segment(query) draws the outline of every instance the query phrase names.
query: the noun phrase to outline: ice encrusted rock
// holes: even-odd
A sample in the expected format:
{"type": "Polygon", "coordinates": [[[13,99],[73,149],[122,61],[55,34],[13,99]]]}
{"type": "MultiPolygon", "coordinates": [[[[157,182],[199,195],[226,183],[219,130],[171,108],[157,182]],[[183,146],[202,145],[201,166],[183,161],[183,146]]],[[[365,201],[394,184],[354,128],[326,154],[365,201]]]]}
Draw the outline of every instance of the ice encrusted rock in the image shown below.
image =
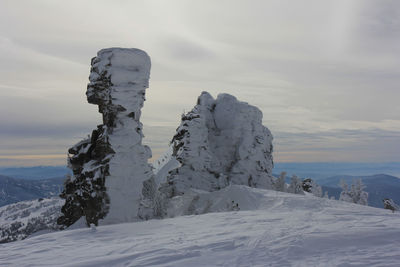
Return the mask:
{"type": "MultiPolygon", "coordinates": [[[[203,92],[198,99],[197,104],[193,110],[182,116],[181,122],[171,142],[170,157],[164,156],[163,161],[157,168],[156,178],[145,182],[144,186],[149,188],[144,196],[139,215],[144,218],[171,216],[171,198],[181,197],[184,202],[192,203],[188,209],[179,213],[190,214],[197,210],[196,203],[199,199],[197,192],[201,191],[212,192],[222,189],[232,184],[271,189],[272,187],[272,170],[273,166],[272,151],[272,136],[269,130],[262,125],[262,113],[259,109],[244,102],[240,102],[233,96],[226,94],[219,94],[216,100],[208,92],[203,92]],[[155,184],[156,189],[150,189],[155,184]]],[[[172,202],[177,203],[176,199],[172,202]]]]}
{"type": "Polygon", "coordinates": [[[69,149],[69,166],[73,171],[73,175],[67,179],[64,190],[60,196],[67,200],[62,209],[64,215],[60,217],[59,223],[68,226],[77,221],[80,217],[85,216],[87,225],[93,224],[98,225],[99,219],[101,224],[107,224],[133,221],[137,219],[138,205],[141,195],[143,181],[149,179],[153,174],[147,159],[151,157],[151,150],[146,146],[142,145],[142,124],[139,120],[141,115],[141,109],[145,100],[145,89],[148,88],[151,62],[148,55],[143,51],[136,49],[111,48],[100,50],[93,60],[86,93],[88,102],[99,106],[99,111],[103,116],[103,123],[94,130],[91,136],[69,149]]]}

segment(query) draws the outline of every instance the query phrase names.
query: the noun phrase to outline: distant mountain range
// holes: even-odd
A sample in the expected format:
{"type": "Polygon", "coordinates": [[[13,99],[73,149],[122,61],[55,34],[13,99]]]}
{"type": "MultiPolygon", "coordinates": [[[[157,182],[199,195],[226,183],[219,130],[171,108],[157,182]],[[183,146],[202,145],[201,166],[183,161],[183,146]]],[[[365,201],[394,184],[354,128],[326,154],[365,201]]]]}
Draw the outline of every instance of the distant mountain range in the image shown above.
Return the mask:
{"type": "MultiPolygon", "coordinates": [[[[353,180],[360,178],[366,186],[366,190],[369,194],[369,205],[374,207],[383,208],[382,198],[392,198],[396,203],[400,203],[400,179],[394,176],[385,174],[367,175],[341,175],[340,173],[346,171],[350,173],[358,173],[363,172],[364,167],[369,171],[375,171],[387,167],[389,171],[396,172],[398,167],[400,168],[400,163],[373,164],[368,168],[362,163],[277,163],[274,168],[275,176],[281,171],[288,171],[287,182],[290,182],[290,178],[292,173],[297,175],[302,178],[310,177],[322,186],[324,192],[328,191],[329,196],[334,196],[337,200],[340,195],[341,189],[339,184],[341,179],[345,180],[350,186],[353,180]],[[328,176],[327,175],[336,171],[340,174],[328,176]]],[[[62,189],[65,175],[71,171],[65,166],[37,166],[35,167],[24,167],[0,168],[0,206],[21,201],[56,196],[59,194],[62,189]]]]}
{"type": "MultiPolygon", "coordinates": [[[[329,196],[330,197],[334,196],[337,201],[339,199],[342,189],[340,186],[340,181],[344,180],[350,187],[354,180],[361,179],[366,188],[363,190],[369,193],[368,201],[368,205],[374,207],[383,208],[383,204],[382,200],[385,198],[389,198],[393,199],[396,203],[400,203],[400,178],[393,176],[385,174],[377,174],[375,175],[356,176],[346,175],[337,175],[330,177],[315,179],[316,183],[321,186],[324,193],[327,191],[329,196]]],[[[286,183],[290,183],[291,176],[287,175],[286,179],[286,183]]],[[[300,176],[301,179],[307,178],[310,176],[300,176]]],[[[279,176],[278,174],[274,174],[275,178],[279,176]]]]}
{"type": "Polygon", "coordinates": [[[288,174],[288,176],[296,175],[300,177],[308,177],[314,180],[319,181],[319,179],[331,177],[339,175],[368,176],[375,174],[383,173],[394,176],[400,177],[400,162],[382,163],[356,163],[348,162],[344,163],[336,162],[331,162],[323,163],[325,162],[302,163],[278,163],[280,162],[274,164],[273,172],[278,174],[284,171],[288,174]]]}
{"type": "Polygon", "coordinates": [[[57,177],[64,177],[72,172],[65,166],[35,166],[33,167],[14,167],[0,168],[0,175],[8,176],[9,177],[30,180],[39,180],[57,177]]]}
{"type": "Polygon", "coordinates": [[[317,180],[317,183],[323,186],[323,190],[328,192],[329,196],[335,196],[336,199],[338,199],[340,195],[341,189],[339,184],[342,179],[350,186],[354,180],[361,179],[364,185],[366,186],[365,191],[369,193],[368,201],[368,205],[375,207],[383,208],[382,199],[387,198],[393,199],[396,203],[400,203],[400,178],[395,177],[390,175],[382,174],[375,174],[377,175],[365,176],[358,176],[340,175],[317,180]]]}
{"type": "Polygon", "coordinates": [[[63,177],[49,179],[37,180],[29,180],[17,179],[1,175],[0,176],[0,207],[8,204],[15,203],[21,201],[28,200],[51,197],[58,196],[62,189],[65,178],[63,177]]]}
{"type": "Polygon", "coordinates": [[[318,180],[318,184],[333,187],[340,187],[340,181],[343,180],[348,184],[351,184],[354,180],[358,179],[362,179],[363,183],[368,186],[369,185],[375,185],[379,184],[386,187],[389,186],[400,187],[400,178],[394,176],[383,174],[374,174],[376,175],[364,176],[360,176],[342,175],[338,175],[318,180]]]}
{"type": "MultiPolygon", "coordinates": [[[[393,176],[400,177],[400,162],[384,163],[325,163],[321,162],[307,163],[283,163],[275,162],[273,172],[278,174],[284,170],[290,177],[294,174],[300,177],[309,177],[315,180],[331,177],[339,175],[368,176],[372,174],[384,173],[393,176]]],[[[71,170],[65,166],[35,166],[33,167],[0,167],[0,175],[16,178],[33,180],[36,179],[44,179],[56,177],[63,177],[67,174],[71,174],[71,170]]]]}

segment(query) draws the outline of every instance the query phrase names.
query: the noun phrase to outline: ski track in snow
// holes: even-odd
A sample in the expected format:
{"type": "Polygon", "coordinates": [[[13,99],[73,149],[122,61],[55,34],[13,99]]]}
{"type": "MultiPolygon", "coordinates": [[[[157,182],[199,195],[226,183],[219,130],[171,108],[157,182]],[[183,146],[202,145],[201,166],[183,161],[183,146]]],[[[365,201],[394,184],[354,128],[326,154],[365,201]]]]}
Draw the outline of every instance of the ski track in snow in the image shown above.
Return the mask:
{"type": "Polygon", "coordinates": [[[297,195],[265,190],[247,188],[242,192],[262,194],[256,204],[259,209],[185,216],[161,220],[153,220],[141,222],[102,226],[92,229],[78,229],[39,235],[20,241],[0,245],[0,266],[172,266],[331,266],[400,266],[400,218],[399,214],[385,210],[314,197],[297,195]]]}

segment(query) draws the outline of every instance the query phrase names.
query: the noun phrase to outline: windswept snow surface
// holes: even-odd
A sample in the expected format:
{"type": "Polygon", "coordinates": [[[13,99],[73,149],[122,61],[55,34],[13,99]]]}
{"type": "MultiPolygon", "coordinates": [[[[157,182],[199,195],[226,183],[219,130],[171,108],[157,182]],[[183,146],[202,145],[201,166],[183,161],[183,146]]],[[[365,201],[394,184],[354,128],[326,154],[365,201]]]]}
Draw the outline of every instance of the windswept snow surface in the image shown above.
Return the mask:
{"type": "Polygon", "coordinates": [[[64,231],[41,235],[12,243],[0,245],[0,266],[175,266],[337,266],[399,266],[400,258],[400,215],[390,211],[305,195],[297,195],[233,185],[227,194],[239,204],[241,211],[212,213],[130,223],[64,231]]]}

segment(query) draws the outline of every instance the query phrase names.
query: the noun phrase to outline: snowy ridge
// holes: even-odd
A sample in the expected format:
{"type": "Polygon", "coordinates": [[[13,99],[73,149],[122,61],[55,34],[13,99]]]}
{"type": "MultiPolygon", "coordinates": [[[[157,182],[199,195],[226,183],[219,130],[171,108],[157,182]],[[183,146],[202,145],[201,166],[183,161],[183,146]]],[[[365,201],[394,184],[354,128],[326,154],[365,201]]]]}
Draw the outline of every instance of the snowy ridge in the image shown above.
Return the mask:
{"type": "Polygon", "coordinates": [[[0,246],[0,266],[7,266],[186,266],[398,266],[400,259],[399,249],[400,243],[400,215],[390,211],[305,195],[299,195],[233,185],[229,197],[235,199],[242,208],[238,211],[212,213],[114,225],[100,226],[95,229],[87,229],[70,230],[36,236],[25,240],[0,246]]]}

